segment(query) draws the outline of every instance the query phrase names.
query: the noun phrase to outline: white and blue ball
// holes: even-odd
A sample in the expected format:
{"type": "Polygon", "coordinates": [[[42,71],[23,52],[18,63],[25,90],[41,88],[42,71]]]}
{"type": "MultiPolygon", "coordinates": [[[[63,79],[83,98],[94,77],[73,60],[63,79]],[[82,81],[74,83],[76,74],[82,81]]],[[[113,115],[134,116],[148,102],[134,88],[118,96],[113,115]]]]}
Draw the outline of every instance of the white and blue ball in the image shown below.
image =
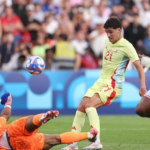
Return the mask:
{"type": "Polygon", "coordinates": [[[41,57],[37,56],[33,56],[29,58],[26,62],[26,68],[28,72],[32,74],[37,75],[41,73],[42,73],[45,68],[45,63],[43,59],[41,57]]]}

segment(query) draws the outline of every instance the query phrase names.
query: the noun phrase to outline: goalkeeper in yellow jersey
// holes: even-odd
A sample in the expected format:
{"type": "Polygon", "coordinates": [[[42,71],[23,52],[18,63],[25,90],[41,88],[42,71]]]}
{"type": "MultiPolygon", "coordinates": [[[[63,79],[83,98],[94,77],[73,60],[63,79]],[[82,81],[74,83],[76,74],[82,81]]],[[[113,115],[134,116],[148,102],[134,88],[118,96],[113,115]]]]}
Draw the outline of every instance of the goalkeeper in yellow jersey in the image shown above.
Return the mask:
{"type": "MultiPolygon", "coordinates": [[[[146,93],[145,76],[143,69],[143,67],[141,66],[139,58],[132,44],[122,37],[121,32],[121,25],[120,21],[116,18],[112,17],[108,19],[104,25],[105,30],[107,34],[108,39],[106,39],[105,44],[105,48],[103,52],[103,64],[100,77],[99,78],[94,84],[91,88],[89,88],[87,92],[84,96],[81,102],[78,107],[73,123],[72,128],[72,132],[77,132],[75,133],[81,132],[81,130],[84,125],[85,119],[85,115],[87,114],[89,119],[90,125],[91,128],[95,128],[99,131],[98,134],[97,139],[95,142],[91,143],[86,147],[82,148],[85,149],[97,149],[95,150],[104,148],[103,147],[100,140],[100,120],[97,111],[97,109],[103,106],[107,106],[109,105],[121,95],[122,87],[123,89],[124,79],[124,73],[127,67],[130,60],[132,61],[138,72],[140,80],[141,85],[139,93],[141,97],[142,96],[146,93]]],[[[61,150],[79,149],[77,143],[71,143],[61,150]]]]}

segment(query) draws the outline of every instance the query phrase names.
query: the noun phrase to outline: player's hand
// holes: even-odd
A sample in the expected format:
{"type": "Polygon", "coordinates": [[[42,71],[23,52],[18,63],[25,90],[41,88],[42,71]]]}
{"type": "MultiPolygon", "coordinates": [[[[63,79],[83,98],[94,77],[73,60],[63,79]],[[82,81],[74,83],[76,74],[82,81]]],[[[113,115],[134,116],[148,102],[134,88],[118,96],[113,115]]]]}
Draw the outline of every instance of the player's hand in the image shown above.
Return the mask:
{"type": "Polygon", "coordinates": [[[139,94],[141,97],[145,95],[144,94],[147,92],[146,88],[141,88],[139,92],[139,94]]]}
{"type": "Polygon", "coordinates": [[[2,105],[5,105],[6,103],[10,103],[11,106],[11,94],[9,93],[4,93],[6,94],[2,95],[0,101],[2,105]]]}

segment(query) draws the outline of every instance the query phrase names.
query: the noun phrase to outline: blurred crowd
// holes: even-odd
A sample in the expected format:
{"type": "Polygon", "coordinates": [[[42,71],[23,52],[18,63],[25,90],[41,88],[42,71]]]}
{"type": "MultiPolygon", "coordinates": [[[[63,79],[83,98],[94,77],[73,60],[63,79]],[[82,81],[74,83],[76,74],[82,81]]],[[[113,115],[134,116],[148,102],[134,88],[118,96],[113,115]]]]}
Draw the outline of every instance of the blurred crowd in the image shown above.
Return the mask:
{"type": "MultiPolygon", "coordinates": [[[[122,33],[123,37],[130,41],[136,49],[138,54],[145,54],[150,56],[150,0],[0,0],[0,69],[5,71],[25,69],[25,62],[29,57],[34,55],[42,57],[45,61],[47,70],[53,70],[70,69],[74,70],[85,69],[97,69],[102,67],[102,55],[104,47],[104,42],[107,37],[103,26],[106,20],[111,16],[116,16],[121,20],[122,26],[122,33]]],[[[131,63],[129,69],[134,69],[131,63]]]]}

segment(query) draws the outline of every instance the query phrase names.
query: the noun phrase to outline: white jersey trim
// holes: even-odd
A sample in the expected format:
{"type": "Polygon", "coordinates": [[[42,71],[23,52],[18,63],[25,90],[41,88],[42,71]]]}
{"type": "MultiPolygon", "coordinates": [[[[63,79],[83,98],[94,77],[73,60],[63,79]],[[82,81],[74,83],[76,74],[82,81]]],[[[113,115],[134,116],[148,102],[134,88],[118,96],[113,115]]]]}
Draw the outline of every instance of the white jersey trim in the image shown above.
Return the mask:
{"type": "Polygon", "coordinates": [[[4,148],[8,150],[11,150],[11,148],[8,143],[6,133],[6,128],[5,131],[4,131],[2,136],[0,138],[0,148],[4,148]]]}

